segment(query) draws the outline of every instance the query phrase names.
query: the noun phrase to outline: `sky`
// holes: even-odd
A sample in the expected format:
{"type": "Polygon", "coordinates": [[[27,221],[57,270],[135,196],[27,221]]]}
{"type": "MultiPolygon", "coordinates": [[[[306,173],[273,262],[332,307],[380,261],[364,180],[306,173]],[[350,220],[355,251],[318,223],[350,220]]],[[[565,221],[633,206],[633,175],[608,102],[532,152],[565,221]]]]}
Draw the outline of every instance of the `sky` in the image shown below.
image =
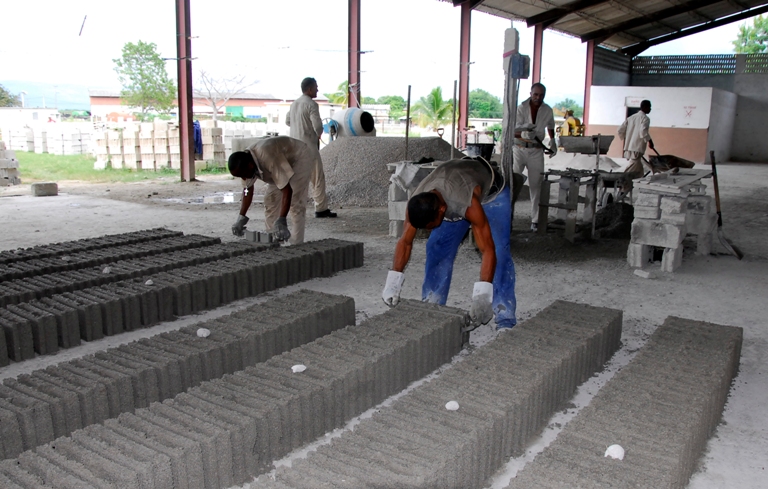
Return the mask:
{"type": "MultiPolygon", "coordinates": [[[[0,83],[14,93],[25,91],[25,106],[72,108],[87,108],[87,89],[120,89],[112,60],[119,57],[126,42],[154,42],[162,58],[175,58],[175,6],[173,0],[133,0],[127,4],[101,0],[1,0],[0,59],[0,83]]],[[[316,77],[321,93],[333,92],[347,77],[347,0],[214,0],[191,0],[193,73],[196,80],[200,69],[221,78],[243,75],[254,84],[247,91],[291,99],[300,93],[300,80],[306,76],[316,77]]],[[[454,80],[458,78],[460,9],[440,0],[361,0],[361,90],[363,96],[406,95],[410,84],[412,102],[440,85],[445,99],[452,98],[454,80]]],[[[472,16],[470,90],[479,88],[501,97],[503,92],[502,52],[505,29],[514,26],[520,33],[520,53],[533,55],[533,29],[519,23],[475,11],[472,16]]],[[[577,39],[555,32],[545,30],[542,81],[547,87],[547,102],[554,103],[566,98],[583,101],[586,47],[577,39]]],[[[742,21],[654,47],[641,55],[733,53],[732,43],[742,21]]],[[[176,78],[176,65],[172,59],[167,62],[169,75],[176,78]]],[[[521,81],[521,98],[529,92],[530,80],[521,81]]]]}

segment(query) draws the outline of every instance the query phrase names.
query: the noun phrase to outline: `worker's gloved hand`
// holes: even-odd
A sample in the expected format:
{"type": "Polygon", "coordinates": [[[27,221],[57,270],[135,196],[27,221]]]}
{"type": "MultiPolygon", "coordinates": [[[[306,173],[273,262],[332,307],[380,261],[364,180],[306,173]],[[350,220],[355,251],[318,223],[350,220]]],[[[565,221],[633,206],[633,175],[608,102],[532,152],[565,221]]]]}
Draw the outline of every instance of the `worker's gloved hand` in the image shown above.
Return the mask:
{"type": "Polygon", "coordinates": [[[292,236],[288,228],[287,223],[286,217],[279,217],[275,222],[273,234],[274,238],[279,241],[286,241],[292,236]]]}
{"type": "Polygon", "coordinates": [[[404,281],[404,273],[391,270],[388,273],[387,280],[382,295],[383,300],[389,307],[395,306],[399,302],[402,285],[404,281]]]}
{"type": "Polygon", "coordinates": [[[557,145],[555,138],[551,138],[549,144],[549,148],[551,152],[549,156],[550,158],[554,157],[557,153],[558,150],[557,145]]]}
{"type": "Polygon", "coordinates": [[[236,221],[232,226],[232,231],[233,235],[238,236],[244,236],[244,229],[246,224],[249,220],[249,218],[243,215],[239,215],[236,221]]]}
{"type": "Polygon", "coordinates": [[[475,282],[473,291],[472,302],[470,309],[470,320],[472,325],[476,327],[482,324],[488,323],[493,318],[493,309],[492,305],[493,299],[493,284],[489,282],[481,282],[475,282]]]}

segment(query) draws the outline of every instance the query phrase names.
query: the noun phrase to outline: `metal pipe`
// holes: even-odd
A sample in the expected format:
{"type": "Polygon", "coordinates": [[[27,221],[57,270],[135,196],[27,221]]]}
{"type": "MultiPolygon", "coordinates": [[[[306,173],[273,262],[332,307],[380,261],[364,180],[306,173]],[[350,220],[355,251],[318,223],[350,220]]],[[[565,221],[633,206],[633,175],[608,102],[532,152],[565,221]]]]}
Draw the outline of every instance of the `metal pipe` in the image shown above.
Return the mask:
{"type": "Polygon", "coordinates": [[[456,128],[456,121],[457,99],[457,80],[454,80],[453,97],[453,111],[452,122],[451,145],[451,152],[450,159],[453,160],[454,158],[454,153],[456,142],[455,130],[456,128]]]}
{"type": "Polygon", "coordinates": [[[408,86],[407,103],[406,121],[405,140],[405,155],[404,160],[408,160],[408,147],[409,139],[410,117],[410,111],[411,89],[411,85],[408,86]]]}

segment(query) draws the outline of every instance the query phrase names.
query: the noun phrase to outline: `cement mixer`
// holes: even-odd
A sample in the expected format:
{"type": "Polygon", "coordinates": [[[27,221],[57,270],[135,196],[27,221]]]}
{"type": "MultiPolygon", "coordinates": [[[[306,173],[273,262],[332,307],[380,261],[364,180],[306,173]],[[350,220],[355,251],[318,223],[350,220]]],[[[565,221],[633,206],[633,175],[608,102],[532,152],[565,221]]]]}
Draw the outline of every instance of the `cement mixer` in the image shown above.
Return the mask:
{"type": "Polygon", "coordinates": [[[342,137],[365,136],[376,136],[375,124],[372,115],[368,112],[358,108],[349,108],[344,110],[334,113],[331,119],[324,126],[324,132],[328,133],[331,141],[335,138],[342,137]]]}

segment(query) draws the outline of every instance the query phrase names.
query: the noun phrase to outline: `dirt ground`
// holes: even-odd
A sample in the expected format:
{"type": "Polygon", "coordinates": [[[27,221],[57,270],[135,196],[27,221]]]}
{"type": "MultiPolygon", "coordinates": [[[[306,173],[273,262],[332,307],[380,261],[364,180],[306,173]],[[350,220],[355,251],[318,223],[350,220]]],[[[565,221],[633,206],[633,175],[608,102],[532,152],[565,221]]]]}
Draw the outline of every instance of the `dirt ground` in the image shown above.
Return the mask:
{"type": "MultiPolygon", "coordinates": [[[[543,237],[529,232],[530,202],[518,202],[514,217],[512,250],[516,268],[518,320],[528,319],[556,298],[620,309],[624,312],[623,347],[604,370],[581,387],[569,408],[552,418],[550,425],[524,456],[509,461],[488,486],[502,489],[520,468],[540,451],[615,372],[628,363],[658,325],[671,315],[745,328],[740,372],[735,381],[723,417],[689,486],[696,489],[765,487],[765,469],[768,464],[768,420],[764,408],[768,403],[768,330],[766,322],[768,282],[768,195],[764,188],[768,178],[768,165],[729,164],[718,167],[725,233],[746,255],[740,262],[717,246],[715,255],[699,257],[686,247],[682,267],[673,274],[657,273],[654,279],[636,277],[625,261],[628,240],[578,241],[573,245],[554,233],[543,237]]],[[[77,182],[59,182],[59,197],[33,198],[27,185],[0,188],[0,250],[158,227],[234,240],[229,229],[238,212],[239,202],[215,203],[207,201],[226,200],[232,191],[234,200],[239,201],[239,184],[226,175],[202,176],[199,182],[181,183],[173,179],[124,184],[85,184],[77,182]]],[[[331,237],[365,242],[365,266],[330,278],[318,279],[271,293],[267,297],[286,294],[301,287],[348,295],[355,299],[358,321],[386,310],[380,296],[396,240],[388,236],[388,210],[381,208],[342,208],[337,219],[317,219],[308,214],[306,238],[310,240],[331,237]]],[[[109,338],[54,355],[2,369],[0,380],[114,345],[205,320],[266,299],[262,296],[144,330],[109,338]]],[[[449,305],[468,308],[473,283],[478,278],[480,258],[471,246],[463,246],[457,256],[449,305]]],[[[419,298],[425,258],[423,242],[415,245],[402,296],[419,298]]],[[[468,354],[497,334],[489,325],[473,331],[468,354]]],[[[260,228],[264,209],[256,203],[250,213],[251,227],[260,228]]],[[[281,463],[304,454],[294,453],[281,463]]]]}

